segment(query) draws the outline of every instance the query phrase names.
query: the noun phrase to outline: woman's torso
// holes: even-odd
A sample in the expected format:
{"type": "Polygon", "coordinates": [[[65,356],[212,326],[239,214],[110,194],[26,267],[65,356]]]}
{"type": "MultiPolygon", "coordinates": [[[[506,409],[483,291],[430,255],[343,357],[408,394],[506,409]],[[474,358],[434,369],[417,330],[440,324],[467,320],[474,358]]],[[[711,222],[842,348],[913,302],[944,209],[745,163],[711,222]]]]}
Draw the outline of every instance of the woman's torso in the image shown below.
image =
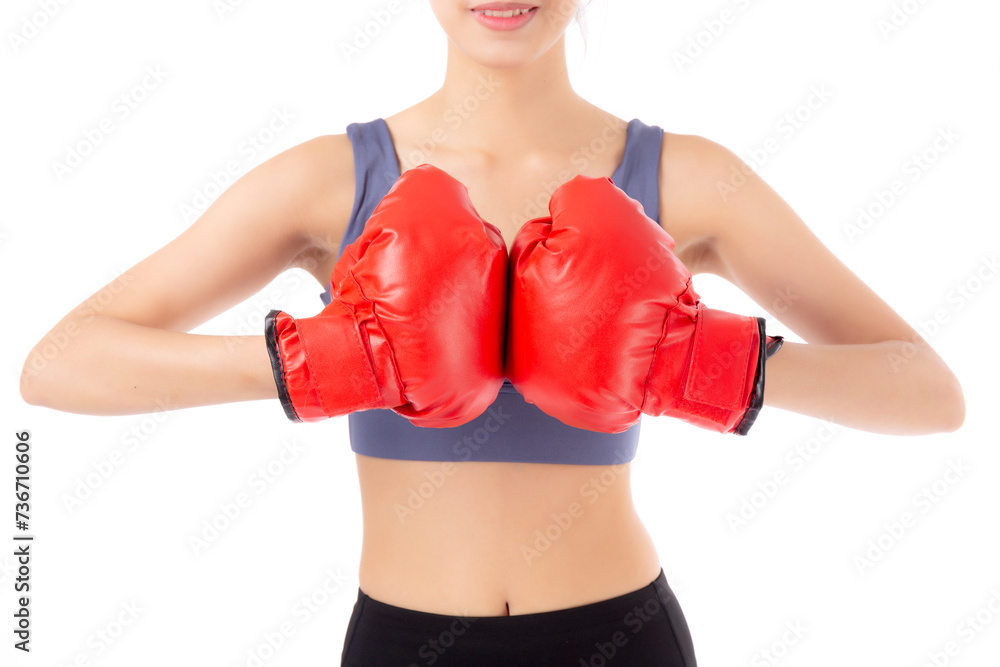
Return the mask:
{"type": "MultiPolygon", "coordinates": [[[[460,461],[456,462],[416,461],[377,458],[358,454],[357,461],[363,509],[363,537],[359,581],[362,590],[376,600],[406,608],[437,613],[487,616],[541,612],[587,604],[639,589],[655,579],[661,569],[657,552],[632,503],[629,464],[583,465],[460,461]]],[[[429,131],[416,106],[385,120],[392,136],[400,172],[415,167],[405,156],[419,155],[421,160],[442,168],[468,187],[470,198],[481,216],[498,227],[509,247],[519,227],[536,214],[531,202],[547,202],[551,188],[580,173],[592,176],[610,176],[623,158],[627,123],[599,110],[566,131],[574,139],[553,159],[524,160],[514,155],[475,164],[463,155],[452,155],[443,145],[429,155],[411,151],[429,131]],[[592,137],[605,135],[609,126],[618,130],[604,151],[589,154],[582,170],[567,159],[592,137]]],[[[324,285],[336,261],[335,252],[316,267],[314,274],[324,285]]],[[[678,249],[684,250],[686,240],[675,235],[678,249]]]]}

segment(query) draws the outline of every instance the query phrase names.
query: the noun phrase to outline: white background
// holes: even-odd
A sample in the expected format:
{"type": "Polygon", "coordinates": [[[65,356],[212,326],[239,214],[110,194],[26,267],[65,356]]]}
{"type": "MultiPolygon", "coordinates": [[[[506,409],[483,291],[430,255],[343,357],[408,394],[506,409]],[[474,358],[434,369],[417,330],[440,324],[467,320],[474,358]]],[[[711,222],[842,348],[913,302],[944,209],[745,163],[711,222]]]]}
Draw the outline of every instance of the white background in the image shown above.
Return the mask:
{"type": "MultiPolygon", "coordinates": [[[[337,665],[354,597],[361,535],[357,477],[344,418],[308,425],[290,424],[276,402],[256,402],[123,417],[89,417],[24,405],[16,384],[28,351],[67,311],[191,224],[181,213],[228,159],[240,161],[243,172],[291,145],[408,107],[437,88],[442,80],[446,39],[425,2],[411,1],[349,62],[340,47],[389,2],[244,1],[222,14],[210,0],[145,3],[104,0],[62,4],[43,22],[39,2],[11,1],[3,9],[0,236],[2,455],[0,550],[0,665],[248,665],[269,634],[288,621],[295,632],[263,665],[337,665]],[[33,432],[32,655],[13,651],[13,433],[33,432]],[[106,116],[116,125],[79,167],[60,179],[52,167],[106,116]],[[253,503],[197,555],[188,541],[243,491],[253,503]],[[124,121],[112,113],[113,99],[141,84],[147,67],[167,74],[124,121]],[[249,480],[293,439],[303,450],[259,495],[249,480]],[[295,116],[253,156],[240,151],[246,139],[266,128],[276,108],[295,116]],[[95,473],[117,449],[124,459],[105,480],[95,473]],[[12,44],[27,22],[46,23],[25,44],[12,44]],[[98,487],[73,507],[66,503],[89,477],[98,487]],[[142,610],[120,634],[115,623],[129,604],[142,610]],[[321,601],[308,618],[296,612],[301,597],[321,601]],[[322,586],[338,569],[343,577],[328,596],[322,586]],[[102,629],[118,634],[110,646],[96,639],[102,629]]],[[[997,250],[997,138],[1000,4],[983,0],[902,3],[914,14],[888,36],[878,26],[894,12],[891,0],[655,2],[597,0],[587,16],[588,48],[584,56],[577,28],[569,28],[572,81],[582,95],[617,116],[712,138],[747,158],[770,137],[780,146],[758,170],[839,257],[915,327],[944,308],[949,322],[925,335],[962,381],[969,412],[959,433],[899,438],[839,428],[781,410],[765,409],[749,438],[723,437],[675,421],[646,419],[633,472],[635,499],[688,619],[702,667],[741,665],[1000,665],[1000,455],[996,446],[998,276],[975,282],[997,250]],[[906,178],[907,191],[853,243],[844,228],[895,178],[906,178]],[[916,182],[904,176],[904,162],[931,146],[939,129],[950,127],[959,137],[916,182]],[[770,497],[757,495],[757,514],[735,530],[726,519],[780,470],[789,477],[770,497]],[[806,101],[816,85],[833,93],[790,137],[777,124],[806,101]],[[968,469],[928,506],[915,502],[954,462],[968,469]],[[706,46],[690,66],[678,67],[674,56],[699,37],[706,46]],[[726,8],[735,19],[713,38],[704,26],[726,8]],[[896,539],[885,531],[907,511],[917,520],[896,539]],[[811,441],[819,450],[801,467],[788,454],[811,441]],[[880,537],[885,548],[871,568],[856,563],[880,537]],[[953,290],[964,284],[978,289],[973,299],[958,301],[953,290]],[[953,640],[959,653],[929,660],[953,640]],[[799,637],[786,633],[787,623],[805,628],[799,637]],[[979,632],[965,620],[981,612],[979,632]]],[[[258,332],[265,311],[276,305],[299,316],[319,311],[321,286],[305,272],[289,272],[251,299],[195,330],[204,333],[258,332]]],[[[763,309],[725,282],[703,275],[695,283],[712,307],[763,315],[763,309]]]]}

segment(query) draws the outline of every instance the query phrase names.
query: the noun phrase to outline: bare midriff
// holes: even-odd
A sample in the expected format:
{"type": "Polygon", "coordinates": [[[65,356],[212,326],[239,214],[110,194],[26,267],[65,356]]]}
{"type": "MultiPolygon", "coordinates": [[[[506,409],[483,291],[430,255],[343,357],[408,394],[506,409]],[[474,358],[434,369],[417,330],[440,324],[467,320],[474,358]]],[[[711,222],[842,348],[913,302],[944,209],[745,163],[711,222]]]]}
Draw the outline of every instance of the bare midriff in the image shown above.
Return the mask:
{"type": "Polygon", "coordinates": [[[634,509],[630,486],[630,464],[582,465],[486,462],[430,462],[383,459],[357,455],[363,514],[363,537],[359,579],[360,590],[375,600],[413,610],[461,616],[504,616],[560,610],[604,600],[645,587],[659,576],[660,564],[653,542],[634,509]]]}

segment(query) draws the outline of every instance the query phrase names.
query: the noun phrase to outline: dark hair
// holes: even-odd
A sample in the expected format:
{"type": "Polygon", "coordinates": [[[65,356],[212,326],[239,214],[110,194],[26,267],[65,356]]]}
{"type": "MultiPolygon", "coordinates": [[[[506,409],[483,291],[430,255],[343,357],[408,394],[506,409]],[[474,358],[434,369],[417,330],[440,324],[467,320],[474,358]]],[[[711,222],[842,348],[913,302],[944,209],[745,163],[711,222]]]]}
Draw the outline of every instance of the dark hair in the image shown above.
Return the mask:
{"type": "Polygon", "coordinates": [[[573,20],[578,25],[583,43],[584,53],[584,57],[586,56],[587,42],[586,25],[584,19],[586,12],[589,7],[592,0],[581,0],[574,15],[573,20]]]}

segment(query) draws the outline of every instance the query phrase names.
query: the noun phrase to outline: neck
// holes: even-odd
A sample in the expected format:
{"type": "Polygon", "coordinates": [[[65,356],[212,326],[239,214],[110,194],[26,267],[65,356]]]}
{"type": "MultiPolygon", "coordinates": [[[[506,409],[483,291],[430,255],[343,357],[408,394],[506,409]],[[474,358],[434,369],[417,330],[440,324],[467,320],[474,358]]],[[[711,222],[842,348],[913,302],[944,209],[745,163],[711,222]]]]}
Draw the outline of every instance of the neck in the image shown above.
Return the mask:
{"type": "Polygon", "coordinates": [[[529,66],[518,68],[495,68],[485,67],[471,60],[449,41],[444,85],[426,100],[428,110],[433,116],[432,126],[444,128],[447,133],[449,146],[465,151],[475,151],[489,155],[517,153],[528,156],[552,144],[554,139],[560,136],[571,119],[594,109],[572,89],[566,65],[564,36],[529,66]]]}

